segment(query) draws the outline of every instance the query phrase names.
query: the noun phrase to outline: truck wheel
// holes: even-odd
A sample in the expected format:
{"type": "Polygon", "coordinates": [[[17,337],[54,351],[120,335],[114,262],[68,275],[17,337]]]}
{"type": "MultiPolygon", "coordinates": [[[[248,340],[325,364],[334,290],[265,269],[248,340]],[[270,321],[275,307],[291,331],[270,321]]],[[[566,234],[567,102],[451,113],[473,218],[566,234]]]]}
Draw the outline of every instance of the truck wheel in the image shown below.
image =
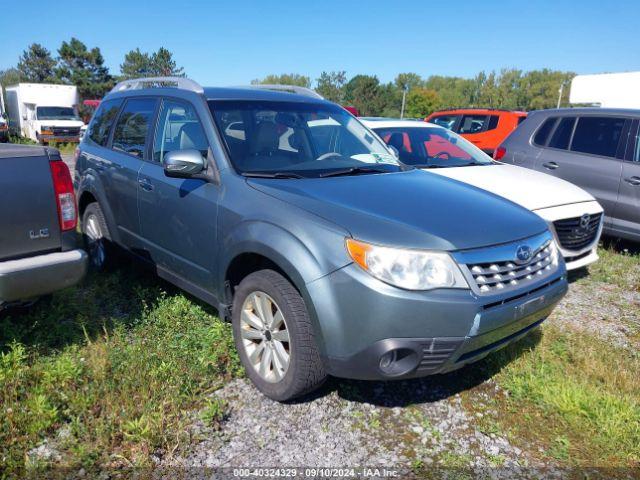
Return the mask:
{"type": "Polygon", "coordinates": [[[247,374],[257,388],[269,398],[279,401],[286,401],[298,397],[319,387],[326,378],[326,373],[316,345],[313,330],[306,306],[302,297],[289,281],[273,270],[262,270],[249,275],[241,281],[234,294],[232,317],[233,330],[236,347],[247,374]]]}
{"type": "Polygon", "coordinates": [[[104,215],[98,203],[94,202],[87,206],[83,215],[81,228],[85,244],[85,247],[89,255],[91,266],[98,271],[104,270],[113,260],[113,249],[110,240],[110,236],[104,215]]]}

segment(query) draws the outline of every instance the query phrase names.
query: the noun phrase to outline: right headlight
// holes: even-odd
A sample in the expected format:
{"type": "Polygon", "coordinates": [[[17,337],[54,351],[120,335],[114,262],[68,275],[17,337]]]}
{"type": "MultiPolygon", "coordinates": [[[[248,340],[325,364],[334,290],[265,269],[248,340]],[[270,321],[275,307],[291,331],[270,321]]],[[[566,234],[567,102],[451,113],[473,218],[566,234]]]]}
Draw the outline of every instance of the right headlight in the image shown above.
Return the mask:
{"type": "Polygon", "coordinates": [[[346,247],[349,254],[356,263],[374,277],[389,284],[408,290],[429,290],[437,288],[469,288],[468,284],[458,266],[447,252],[405,249],[374,245],[352,239],[346,238],[346,247]]]}

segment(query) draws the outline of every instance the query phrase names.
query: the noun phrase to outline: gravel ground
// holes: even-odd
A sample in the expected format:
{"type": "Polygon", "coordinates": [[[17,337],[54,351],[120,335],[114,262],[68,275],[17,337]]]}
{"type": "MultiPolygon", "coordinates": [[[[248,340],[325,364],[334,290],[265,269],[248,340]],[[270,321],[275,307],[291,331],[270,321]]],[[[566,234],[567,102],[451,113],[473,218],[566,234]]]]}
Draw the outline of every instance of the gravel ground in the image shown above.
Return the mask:
{"type": "MultiPolygon", "coordinates": [[[[471,380],[473,365],[453,374],[401,382],[359,382],[332,379],[316,396],[288,405],[274,402],[259,394],[246,379],[234,381],[213,395],[229,404],[228,414],[218,429],[213,429],[196,420],[192,426],[192,443],[180,456],[158,455],[157,462],[160,467],[296,467],[309,466],[336,467],[359,466],[395,467],[403,470],[402,478],[420,477],[437,468],[466,470],[468,474],[501,478],[562,477],[563,473],[556,465],[540,462],[541,452],[532,448],[524,451],[513,445],[497,431],[487,428],[486,420],[498,414],[487,406],[492,396],[504,394],[489,377],[471,380]],[[472,412],[464,408],[460,393],[474,387],[474,408],[472,412]]],[[[569,293],[548,320],[594,333],[621,346],[629,346],[635,328],[640,320],[624,310],[623,305],[632,302],[640,306],[640,294],[625,292],[611,285],[578,280],[572,282],[569,293]]]]}

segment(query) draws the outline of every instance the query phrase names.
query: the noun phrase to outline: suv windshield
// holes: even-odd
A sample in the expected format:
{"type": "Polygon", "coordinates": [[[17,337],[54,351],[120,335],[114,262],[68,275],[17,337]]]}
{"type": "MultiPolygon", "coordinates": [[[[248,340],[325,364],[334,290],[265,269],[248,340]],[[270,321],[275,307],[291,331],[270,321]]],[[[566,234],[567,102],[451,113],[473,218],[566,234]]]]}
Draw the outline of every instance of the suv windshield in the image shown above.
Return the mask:
{"type": "Polygon", "coordinates": [[[372,129],[388,144],[398,150],[400,161],[408,165],[433,168],[444,167],[453,167],[473,165],[488,165],[493,163],[492,159],[475,146],[463,138],[443,128],[435,127],[394,127],[390,128],[376,128],[372,129]]]}
{"type": "Polygon", "coordinates": [[[73,108],[67,107],[36,107],[37,120],[79,120],[79,117],[75,113],[73,108]]]}
{"type": "Polygon", "coordinates": [[[403,170],[402,166],[388,148],[373,135],[349,113],[338,106],[320,103],[251,101],[209,101],[209,106],[235,168],[239,173],[249,176],[261,176],[283,178],[321,177],[392,172],[403,170]]]}

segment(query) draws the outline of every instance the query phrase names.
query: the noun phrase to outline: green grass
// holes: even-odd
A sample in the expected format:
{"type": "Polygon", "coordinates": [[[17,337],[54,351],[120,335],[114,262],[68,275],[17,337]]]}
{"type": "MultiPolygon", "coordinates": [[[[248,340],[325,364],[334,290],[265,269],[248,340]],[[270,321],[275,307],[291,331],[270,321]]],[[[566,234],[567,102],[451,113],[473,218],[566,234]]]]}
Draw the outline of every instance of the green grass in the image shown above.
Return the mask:
{"type": "Polygon", "coordinates": [[[510,394],[496,399],[500,414],[497,420],[509,432],[512,439],[525,439],[544,447],[548,456],[569,465],[631,467],[640,467],[640,383],[637,376],[640,371],[640,356],[637,351],[614,347],[593,336],[561,329],[550,324],[544,327],[542,335],[530,336],[523,341],[529,348],[516,356],[514,347],[507,349],[489,358],[488,363],[504,366],[493,379],[510,394]]]}
{"type": "Polygon", "coordinates": [[[205,407],[204,415],[208,423],[214,423],[224,418],[224,405],[206,400],[206,394],[218,388],[240,372],[229,325],[222,322],[205,306],[129,267],[119,272],[88,278],[82,286],[55,294],[51,300],[41,302],[26,315],[0,318],[0,474],[21,475],[33,468],[39,471],[52,467],[46,462],[32,462],[25,454],[47,438],[54,438],[54,446],[63,456],[56,468],[84,468],[88,470],[149,465],[151,454],[157,450],[173,451],[185,441],[184,426],[191,421],[190,413],[194,408],[205,407]]]}
{"type": "Polygon", "coordinates": [[[600,258],[597,262],[589,266],[589,276],[583,280],[590,282],[602,282],[611,284],[623,288],[635,291],[640,293],[640,254],[637,250],[637,245],[622,243],[613,243],[609,242],[605,246],[601,246],[598,251],[600,258]]]}

